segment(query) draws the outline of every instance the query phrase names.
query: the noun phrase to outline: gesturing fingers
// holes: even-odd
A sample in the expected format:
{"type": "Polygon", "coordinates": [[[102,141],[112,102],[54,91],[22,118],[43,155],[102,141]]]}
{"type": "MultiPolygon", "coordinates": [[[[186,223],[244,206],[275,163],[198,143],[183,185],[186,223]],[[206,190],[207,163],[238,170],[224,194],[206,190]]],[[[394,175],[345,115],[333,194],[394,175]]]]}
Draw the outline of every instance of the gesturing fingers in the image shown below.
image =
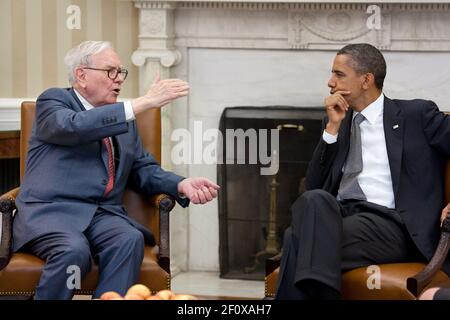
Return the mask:
{"type": "Polygon", "coordinates": [[[206,197],[201,189],[197,189],[196,192],[198,196],[200,203],[203,204],[207,202],[207,201],[206,197]]]}
{"type": "Polygon", "coordinates": [[[207,187],[203,186],[201,190],[203,193],[205,197],[208,202],[212,200],[213,200],[214,197],[212,195],[207,187]]]}
{"type": "Polygon", "coordinates": [[[190,196],[188,198],[195,204],[201,203],[200,202],[200,201],[199,197],[197,193],[197,190],[194,189],[190,196]]]}
{"type": "Polygon", "coordinates": [[[217,190],[215,188],[209,187],[208,186],[209,191],[213,198],[216,198],[218,194],[217,190]]]}

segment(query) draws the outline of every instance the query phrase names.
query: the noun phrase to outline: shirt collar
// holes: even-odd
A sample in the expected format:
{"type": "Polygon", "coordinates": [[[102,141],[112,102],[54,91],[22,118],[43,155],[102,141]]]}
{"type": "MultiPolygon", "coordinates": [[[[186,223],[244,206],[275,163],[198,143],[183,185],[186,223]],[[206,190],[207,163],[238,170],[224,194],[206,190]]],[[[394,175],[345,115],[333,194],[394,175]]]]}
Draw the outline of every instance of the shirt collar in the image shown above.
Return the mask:
{"type": "Polygon", "coordinates": [[[89,103],[76,89],[73,89],[75,93],[86,110],[89,110],[94,108],[94,106],[89,103]]]}
{"type": "MultiPolygon", "coordinates": [[[[368,105],[365,109],[361,111],[361,114],[368,120],[371,125],[375,124],[378,118],[383,111],[384,105],[384,96],[385,95],[381,94],[380,95],[375,101],[368,105]]],[[[355,114],[357,114],[356,111],[355,114]]]]}

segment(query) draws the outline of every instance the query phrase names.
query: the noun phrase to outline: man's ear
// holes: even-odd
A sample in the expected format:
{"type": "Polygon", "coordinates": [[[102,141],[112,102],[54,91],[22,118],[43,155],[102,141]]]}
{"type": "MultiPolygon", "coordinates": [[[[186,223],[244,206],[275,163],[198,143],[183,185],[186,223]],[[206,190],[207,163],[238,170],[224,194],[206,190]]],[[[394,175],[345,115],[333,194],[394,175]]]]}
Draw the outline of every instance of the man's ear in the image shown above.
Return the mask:
{"type": "Polygon", "coordinates": [[[367,73],[363,75],[363,84],[362,82],[363,89],[367,90],[368,89],[375,85],[375,79],[373,74],[371,73],[367,73]]]}
{"type": "Polygon", "coordinates": [[[85,88],[86,86],[86,73],[84,69],[80,66],[81,67],[77,67],[74,71],[75,82],[77,82],[81,87],[85,88]]]}

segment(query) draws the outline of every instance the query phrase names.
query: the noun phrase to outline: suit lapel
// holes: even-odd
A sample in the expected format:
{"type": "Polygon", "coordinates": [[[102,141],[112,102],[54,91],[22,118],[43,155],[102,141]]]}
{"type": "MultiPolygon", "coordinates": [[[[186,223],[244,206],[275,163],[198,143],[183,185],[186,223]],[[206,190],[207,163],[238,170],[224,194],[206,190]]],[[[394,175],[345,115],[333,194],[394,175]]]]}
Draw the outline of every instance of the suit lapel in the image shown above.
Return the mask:
{"type": "Polygon", "coordinates": [[[82,103],[79,99],[73,88],[70,88],[69,91],[72,96],[77,103],[77,104],[79,110],[73,110],[76,111],[86,111],[86,110],[82,103]]]}
{"type": "MultiPolygon", "coordinates": [[[[104,144],[102,140],[99,141],[101,157],[106,170],[108,173],[108,155],[105,144],[104,144]]],[[[73,88],[70,88],[69,91],[72,96],[76,102],[76,106],[78,107],[78,110],[73,110],[77,112],[82,111],[86,111],[86,110],[82,103],[79,99],[73,88]]]]}
{"type": "Polygon", "coordinates": [[[349,149],[349,141],[350,135],[351,121],[353,116],[353,112],[350,108],[340,127],[338,135],[338,152],[336,156],[336,160],[334,162],[332,170],[332,184],[331,182],[332,189],[338,189],[342,173],[342,169],[348,153],[349,149]]]}
{"type": "Polygon", "coordinates": [[[402,161],[403,142],[404,128],[403,123],[404,119],[401,115],[401,109],[389,98],[385,97],[384,103],[383,120],[387,152],[388,156],[395,199],[397,199],[399,184],[402,161]]]}

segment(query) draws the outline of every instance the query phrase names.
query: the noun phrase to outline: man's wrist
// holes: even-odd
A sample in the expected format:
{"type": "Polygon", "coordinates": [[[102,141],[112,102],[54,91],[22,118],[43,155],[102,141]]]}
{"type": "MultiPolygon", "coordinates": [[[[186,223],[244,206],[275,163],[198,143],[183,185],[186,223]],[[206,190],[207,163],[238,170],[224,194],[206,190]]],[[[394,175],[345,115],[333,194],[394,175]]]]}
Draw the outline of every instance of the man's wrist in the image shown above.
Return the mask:
{"type": "Polygon", "coordinates": [[[186,178],[184,178],[178,182],[177,187],[178,196],[183,199],[187,197],[186,196],[181,190],[180,186],[181,184],[186,178]]]}
{"type": "Polygon", "coordinates": [[[325,131],[329,134],[335,136],[337,136],[340,126],[340,123],[336,124],[337,123],[328,122],[326,126],[325,131]]]}

